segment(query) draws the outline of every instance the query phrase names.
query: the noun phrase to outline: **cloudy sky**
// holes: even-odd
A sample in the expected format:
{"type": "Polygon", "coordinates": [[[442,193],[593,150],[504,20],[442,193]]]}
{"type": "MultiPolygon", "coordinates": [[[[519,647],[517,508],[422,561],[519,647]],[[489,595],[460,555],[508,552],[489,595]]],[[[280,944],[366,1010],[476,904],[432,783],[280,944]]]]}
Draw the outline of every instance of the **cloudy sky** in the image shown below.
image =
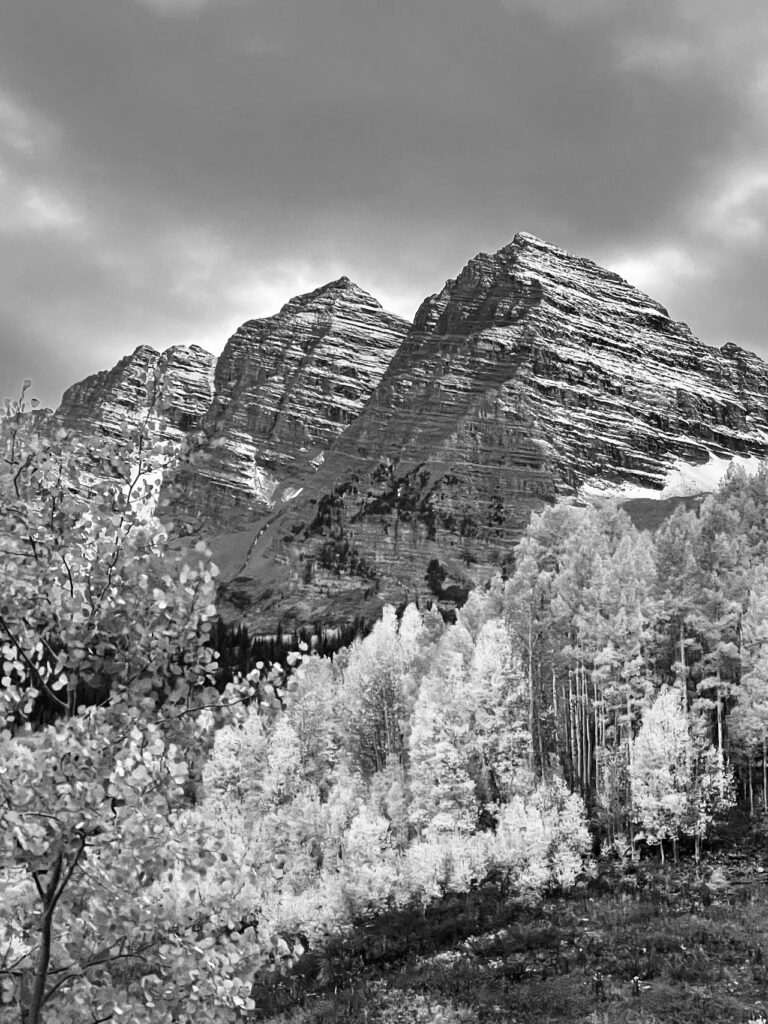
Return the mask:
{"type": "Polygon", "coordinates": [[[391,309],[410,318],[423,296],[440,288],[475,252],[496,250],[522,228],[610,266],[661,301],[711,344],[731,340],[768,355],[768,7],[752,0],[314,0],[3,0],[0,26],[0,399],[30,375],[43,402],[56,405],[66,384],[113,362],[139,344],[199,343],[217,352],[242,320],[275,312],[289,297],[346,273],[391,309]]]}

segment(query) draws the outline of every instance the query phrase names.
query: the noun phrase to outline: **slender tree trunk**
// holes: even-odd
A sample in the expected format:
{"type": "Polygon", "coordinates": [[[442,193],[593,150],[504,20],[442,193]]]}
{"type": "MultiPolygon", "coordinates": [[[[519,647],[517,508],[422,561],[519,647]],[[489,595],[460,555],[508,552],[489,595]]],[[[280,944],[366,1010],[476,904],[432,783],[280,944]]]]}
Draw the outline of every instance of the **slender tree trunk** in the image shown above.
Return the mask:
{"type": "Polygon", "coordinates": [[[717,721],[718,743],[719,767],[719,790],[721,801],[724,796],[724,766],[723,743],[723,730],[720,670],[718,663],[717,674],[717,721]]]}
{"type": "Polygon", "coordinates": [[[684,631],[684,624],[681,619],[680,628],[679,646],[680,648],[681,677],[681,686],[684,704],[687,710],[687,688],[686,669],[685,654],[684,631]]]}
{"type": "Polygon", "coordinates": [[[700,861],[701,853],[701,835],[697,832],[694,838],[694,849],[695,863],[698,865],[700,861]]]}
{"type": "Polygon", "coordinates": [[[533,622],[533,608],[531,604],[529,608],[528,635],[528,692],[529,702],[528,717],[529,733],[531,738],[531,742],[529,758],[529,768],[533,772],[534,764],[534,738],[535,716],[534,697],[533,674],[533,655],[532,644],[533,622]]]}
{"type": "Polygon", "coordinates": [[[633,861],[636,855],[635,846],[633,812],[632,783],[633,755],[633,742],[631,708],[631,699],[629,687],[628,686],[626,696],[627,721],[626,726],[628,750],[628,763],[629,769],[627,783],[627,815],[633,861]]]}
{"type": "Polygon", "coordinates": [[[593,739],[591,718],[589,704],[589,694],[587,670],[585,665],[582,666],[583,680],[584,714],[584,724],[586,740],[586,777],[588,790],[591,790],[592,782],[593,750],[593,739]]]}
{"type": "Polygon", "coordinates": [[[630,775],[633,764],[633,743],[632,726],[631,699],[629,689],[627,689],[626,703],[627,713],[627,727],[628,749],[628,758],[630,770],[630,775]]]}
{"type": "Polygon", "coordinates": [[[583,743],[584,763],[583,774],[585,782],[585,790],[588,794],[590,787],[590,782],[591,766],[590,762],[591,746],[591,739],[589,727],[588,697],[587,688],[586,669],[582,663],[581,670],[581,725],[583,733],[583,743]]]}
{"type": "Polygon", "coordinates": [[[553,663],[552,668],[552,696],[553,704],[554,726],[554,741],[556,750],[559,756],[559,715],[557,693],[557,681],[555,667],[553,663]]]}
{"type": "Polygon", "coordinates": [[[575,757],[575,739],[573,733],[573,690],[571,672],[569,667],[567,671],[568,677],[568,696],[564,714],[566,730],[566,745],[568,752],[571,790],[573,791],[575,787],[575,773],[574,769],[575,757]]]}
{"type": "Polygon", "coordinates": [[[578,719],[579,701],[579,681],[578,672],[576,669],[575,676],[575,681],[576,691],[572,701],[573,723],[573,727],[576,740],[576,750],[577,756],[576,761],[579,780],[579,787],[583,792],[583,786],[582,767],[583,763],[582,754],[582,736],[580,723],[578,719]]]}
{"type": "Polygon", "coordinates": [[[663,838],[660,837],[660,847],[661,863],[663,867],[665,864],[665,856],[664,851],[663,838]]]}
{"type": "Polygon", "coordinates": [[[582,789],[582,765],[583,763],[581,741],[582,737],[580,719],[579,679],[577,666],[573,671],[573,685],[574,689],[573,700],[573,726],[575,743],[576,755],[577,776],[580,790],[582,789]]]}
{"type": "Polygon", "coordinates": [[[60,852],[51,873],[50,879],[44,893],[40,946],[38,952],[25,1024],[39,1024],[42,1020],[42,1011],[51,953],[54,913],[58,900],[57,891],[64,861],[60,852]]]}
{"type": "Polygon", "coordinates": [[[389,720],[386,698],[383,705],[383,712],[385,733],[384,742],[384,756],[385,762],[387,755],[392,751],[389,720]]]}
{"type": "Polygon", "coordinates": [[[597,683],[593,675],[593,714],[594,720],[595,742],[594,771],[594,785],[596,797],[599,793],[600,787],[600,776],[598,760],[598,754],[602,747],[600,723],[601,710],[598,701],[597,683]]]}
{"type": "Polygon", "coordinates": [[[753,769],[751,756],[748,757],[748,781],[749,803],[749,814],[750,818],[754,817],[753,781],[753,769]]]}
{"type": "MultiPolygon", "coordinates": [[[[544,778],[546,760],[544,748],[541,718],[540,714],[535,716],[535,722],[537,735],[541,777],[544,778]]],[[[537,662],[537,669],[536,678],[541,681],[542,675],[541,659],[539,658],[537,662]]],[[[543,687],[541,687],[542,692],[539,695],[539,709],[543,704],[543,687]]]]}
{"type": "Polygon", "coordinates": [[[585,723],[584,704],[583,679],[581,662],[579,661],[577,668],[578,719],[579,730],[581,741],[581,756],[580,771],[583,791],[586,795],[587,781],[587,774],[586,770],[587,756],[587,749],[585,723]]]}
{"type": "Polygon", "coordinates": [[[673,861],[676,866],[678,862],[678,841],[677,836],[672,837],[673,851],[673,861]]]}

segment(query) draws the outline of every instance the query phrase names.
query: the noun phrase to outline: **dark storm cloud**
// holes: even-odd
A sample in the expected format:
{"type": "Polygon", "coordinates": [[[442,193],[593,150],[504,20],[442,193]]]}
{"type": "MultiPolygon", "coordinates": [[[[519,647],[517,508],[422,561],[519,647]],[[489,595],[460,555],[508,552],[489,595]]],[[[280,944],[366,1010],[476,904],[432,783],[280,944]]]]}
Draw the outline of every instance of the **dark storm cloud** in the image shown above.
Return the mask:
{"type": "Polygon", "coordinates": [[[765,317],[766,111],[766,17],[753,3],[638,5],[612,0],[210,0],[16,0],[2,16],[0,35],[0,237],[3,382],[34,376],[44,399],[54,402],[70,380],[113,362],[136,343],[197,342],[217,351],[240,320],[273,312],[293,294],[345,272],[406,316],[477,251],[497,248],[521,228],[617,267],[664,302],[708,341],[735,340],[760,348],[765,317]]]}

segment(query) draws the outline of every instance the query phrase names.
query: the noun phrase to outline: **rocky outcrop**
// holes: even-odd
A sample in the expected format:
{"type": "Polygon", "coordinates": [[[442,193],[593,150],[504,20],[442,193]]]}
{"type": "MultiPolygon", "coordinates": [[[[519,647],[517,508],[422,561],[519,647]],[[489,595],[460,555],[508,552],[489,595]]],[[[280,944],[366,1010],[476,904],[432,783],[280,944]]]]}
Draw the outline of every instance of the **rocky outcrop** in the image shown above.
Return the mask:
{"type": "Polygon", "coordinates": [[[82,433],[118,436],[126,421],[133,423],[146,422],[156,440],[181,442],[189,432],[200,426],[203,416],[209,409],[213,394],[214,356],[199,346],[173,346],[161,353],[144,344],[119,361],[114,368],[96,373],[69,388],[64,394],[54,418],[54,424],[82,433]]]}
{"type": "Polygon", "coordinates": [[[303,494],[258,523],[249,537],[240,536],[239,565],[232,559],[222,596],[228,615],[245,617],[262,628],[297,622],[332,621],[376,612],[383,601],[436,597],[449,605],[507,561],[531,513],[559,497],[630,484],[659,490],[676,462],[696,463],[736,453],[764,456],[768,450],[768,366],[732,344],[718,350],[703,345],[661,306],[616,275],[528,234],[520,234],[495,255],[480,254],[420,308],[410,331],[363,412],[328,451],[322,466],[303,481],[303,494]]]}
{"type": "Polygon", "coordinates": [[[293,299],[274,316],[247,322],[230,338],[216,365],[214,395],[193,445],[192,464],[176,477],[168,491],[169,514],[174,520],[206,525],[208,530],[245,523],[275,503],[296,495],[303,475],[319,465],[328,446],[353,422],[383,375],[407,331],[408,323],[384,310],[379,303],[345,276],[312,292],[293,299]]]}

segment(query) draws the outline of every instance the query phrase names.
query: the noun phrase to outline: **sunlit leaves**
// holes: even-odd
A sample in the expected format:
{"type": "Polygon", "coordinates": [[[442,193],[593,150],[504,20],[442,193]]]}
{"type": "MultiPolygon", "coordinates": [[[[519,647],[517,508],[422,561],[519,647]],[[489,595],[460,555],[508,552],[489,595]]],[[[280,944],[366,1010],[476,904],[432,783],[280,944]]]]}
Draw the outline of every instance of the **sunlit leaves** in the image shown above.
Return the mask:
{"type": "Polygon", "coordinates": [[[158,481],[174,452],[151,445],[146,429],[127,425],[118,439],[81,440],[62,430],[35,431],[37,421],[26,415],[26,381],[20,401],[9,405],[2,435],[4,460],[0,474],[0,630],[1,634],[0,715],[13,729],[0,732],[0,878],[5,893],[0,924],[0,996],[32,1023],[65,1024],[88,1020],[235,1022],[254,1007],[249,991],[253,973],[265,959],[262,937],[252,929],[238,932],[232,901],[251,874],[226,857],[224,834],[203,821],[186,821],[188,800],[218,716],[252,695],[250,683],[240,680],[221,695],[211,687],[218,659],[208,642],[214,617],[215,571],[206,545],[170,551],[166,532],[152,515],[158,481]],[[55,726],[31,729],[52,708],[59,717],[55,726]],[[166,897],[170,877],[183,880],[172,899],[166,897]],[[215,867],[218,876],[212,891],[200,886],[215,867]]]}
{"type": "Polygon", "coordinates": [[[684,704],[685,697],[679,689],[663,689],[646,712],[634,746],[634,756],[630,771],[633,809],[636,821],[642,824],[650,843],[662,843],[665,837],[676,841],[680,834],[704,837],[716,812],[725,810],[732,802],[732,774],[724,763],[721,754],[709,744],[694,737],[691,720],[684,704]]]}
{"type": "Polygon", "coordinates": [[[234,1021],[251,1006],[248,981],[265,956],[254,932],[233,939],[217,917],[221,906],[201,900],[196,881],[215,865],[219,874],[218,901],[240,885],[239,873],[223,855],[222,838],[216,831],[184,822],[184,787],[188,770],[182,749],[167,739],[161,724],[148,722],[140,710],[89,711],[34,734],[4,739],[0,756],[0,848],[6,879],[19,878],[19,885],[0,920],[0,949],[11,941],[21,957],[12,976],[0,974],[5,981],[33,976],[38,961],[41,917],[32,912],[37,878],[49,903],[47,885],[54,872],[65,881],[55,911],[64,924],[55,933],[48,975],[53,979],[65,972],[68,980],[49,996],[46,1020],[56,1024],[83,1019],[77,1015],[122,1011],[130,1019],[162,1020],[162,1014],[190,1013],[190,1019],[234,1021]],[[157,899],[168,872],[181,872],[192,884],[171,904],[157,899]]]}
{"type": "Polygon", "coordinates": [[[57,707],[57,699],[71,707],[102,700],[126,687],[140,695],[163,687],[168,677],[180,678],[191,688],[216,672],[215,656],[205,645],[216,610],[214,600],[216,571],[205,543],[198,543],[193,551],[169,551],[166,531],[152,515],[159,480],[171,457],[165,445],[154,444],[146,428],[127,426],[121,437],[99,439],[98,444],[57,429],[35,434],[34,422],[21,410],[9,412],[3,428],[6,452],[5,473],[0,474],[0,575],[3,585],[0,630],[22,654],[2,691],[4,715],[28,714],[30,693],[57,707]]]}

